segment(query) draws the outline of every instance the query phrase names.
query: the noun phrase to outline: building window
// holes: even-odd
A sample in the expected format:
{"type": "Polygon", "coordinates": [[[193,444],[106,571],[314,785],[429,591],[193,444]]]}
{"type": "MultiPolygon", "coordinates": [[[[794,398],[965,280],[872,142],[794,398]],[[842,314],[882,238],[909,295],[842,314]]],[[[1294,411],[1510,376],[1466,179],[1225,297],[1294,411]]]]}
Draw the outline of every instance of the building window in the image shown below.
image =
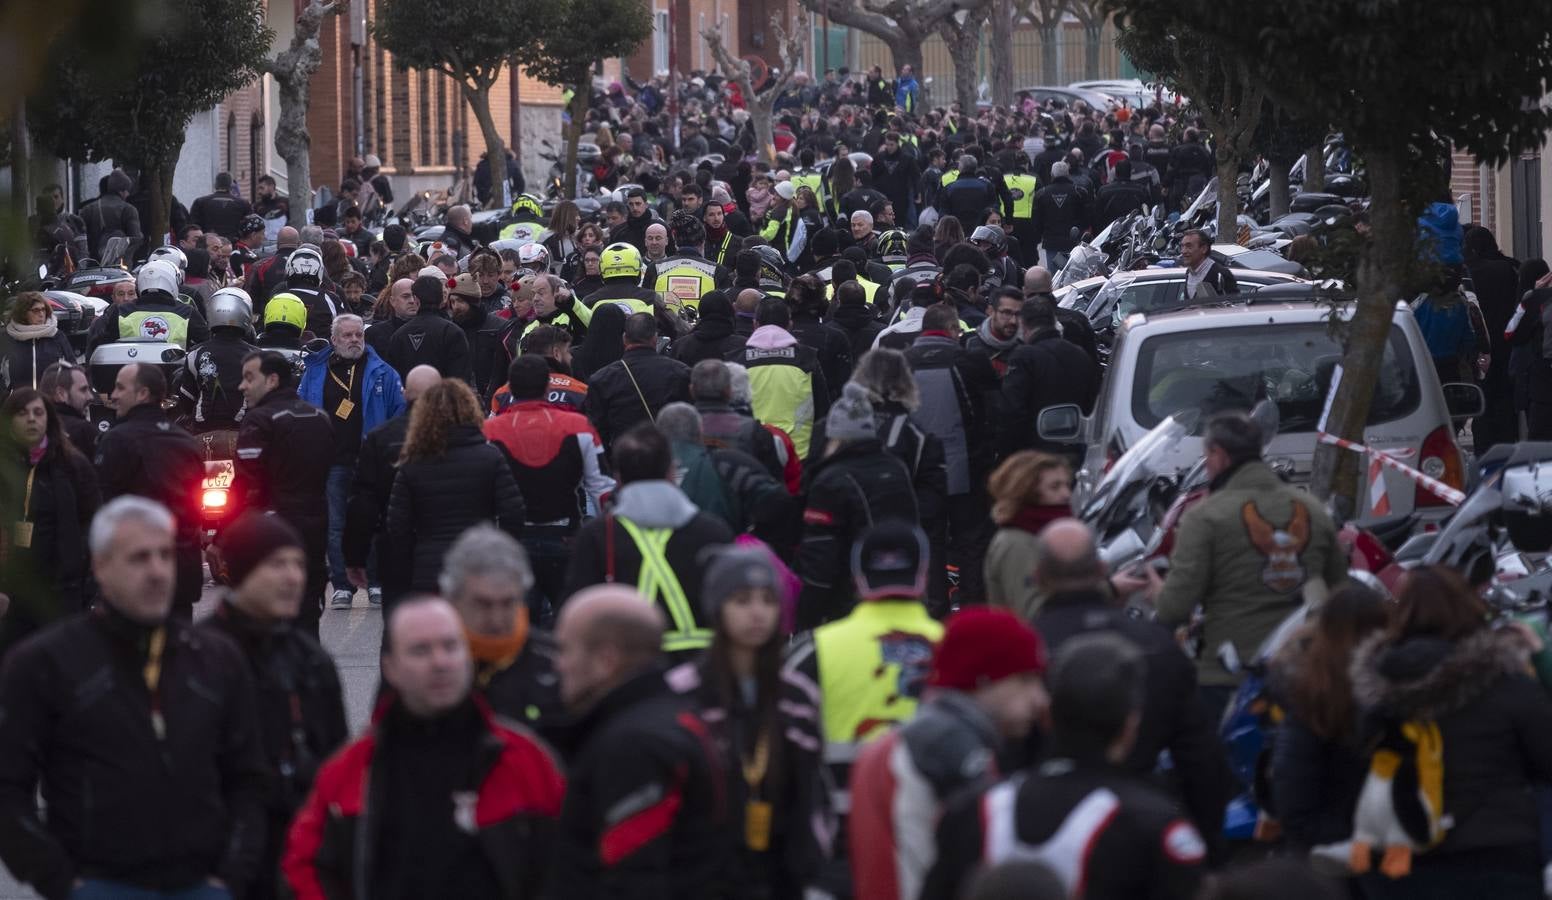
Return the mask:
{"type": "Polygon", "coordinates": [[[654,18],[653,49],[653,74],[660,71],[666,71],[669,67],[669,13],[665,10],[655,11],[654,18]]]}
{"type": "Polygon", "coordinates": [[[249,138],[249,197],[257,196],[257,180],[260,175],[263,156],[262,151],[264,144],[264,124],[262,115],[256,110],[250,119],[249,138]]]}
{"type": "Polygon", "coordinates": [[[229,173],[235,172],[237,156],[237,141],[238,135],[236,113],[233,111],[228,114],[225,131],[225,161],[224,170],[229,173]]]}
{"type": "Polygon", "coordinates": [[[374,46],[375,60],[373,70],[375,78],[372,100],[374,108],[374,140],[368,140],[365,145],[367,154],[380,147],[384,150],[384,165],[392,165],[392,148],[387,136],[388,93],[390,89],[390,81],[385,77],[386,61],[385,51],[379,46],[374,46]]]}
{"type": "Polygon", "coordinates": [[[435,130],[436,144],[436,159],[438,164],[447,165],[449,161],[448,134],[450,127],[448,113],[447,78],[440,75],[436,79],[436,118],[437,126],[435,130]]]}

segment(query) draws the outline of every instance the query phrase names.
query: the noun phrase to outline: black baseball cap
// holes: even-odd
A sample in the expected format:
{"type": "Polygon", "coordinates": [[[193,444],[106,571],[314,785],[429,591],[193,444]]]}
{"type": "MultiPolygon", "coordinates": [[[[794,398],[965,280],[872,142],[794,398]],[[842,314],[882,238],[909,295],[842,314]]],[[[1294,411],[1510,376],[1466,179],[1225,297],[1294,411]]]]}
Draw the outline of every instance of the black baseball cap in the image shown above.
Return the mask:
{"type": "Polygon", "coordinates": [[[929,554],[926,535],[917,525],[901,520],[891,520],[876,525],[866,531],[854,544],[852,554],[852,573],[859,597],[864,600],[898,597],[919,598],[925,594],[929,554]]]}

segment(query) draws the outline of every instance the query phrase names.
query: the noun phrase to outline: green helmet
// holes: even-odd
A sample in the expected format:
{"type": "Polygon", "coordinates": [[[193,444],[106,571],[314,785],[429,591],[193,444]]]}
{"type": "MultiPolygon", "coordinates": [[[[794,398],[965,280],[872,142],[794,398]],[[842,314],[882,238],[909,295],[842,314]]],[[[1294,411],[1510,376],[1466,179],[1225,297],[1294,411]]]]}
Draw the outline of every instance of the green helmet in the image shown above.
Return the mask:
{"type": "Polygon", "coordinates": [[[606,247],[600,258],[600,276],[605,279],[629,277],[639,279],[643,271],[643,265],[640,252],[634,245],[624,242],[617,242],[606,247]]]}
{"type": "Polygon", "coordinates": [[[292,293],[279,293],[270,298],[264,308],[263,326],[266,330],[273,325],[284,325],[295,327],[299,332],[304,331],[307,323],[307,308],[304,302],[292,293]]]}

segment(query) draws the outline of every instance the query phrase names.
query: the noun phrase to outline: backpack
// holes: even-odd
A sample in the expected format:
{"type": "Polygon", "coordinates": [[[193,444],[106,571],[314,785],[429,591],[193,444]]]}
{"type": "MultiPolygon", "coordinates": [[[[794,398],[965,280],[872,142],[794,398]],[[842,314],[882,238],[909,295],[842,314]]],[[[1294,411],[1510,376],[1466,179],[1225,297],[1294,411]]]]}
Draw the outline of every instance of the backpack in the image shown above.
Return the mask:
{"type": "Polygon", "coordinates": [[[1381,873],[1393,879],[1410,874],[1412,854],[1432,849],[1441,844],[1453,822],[1443,807],[1444,758],[1442,734],[1436,721],[1430,719],[1386,720],[1373,754],[1354,814],[1354,830],[1350,851],[1350,866],[1355,873],[1365,873],[1372,865],[1372,851],[1382,850],[1381,873]]]}
{"type": "Polygon", "coordinates": [[[736,528],[743,520],[736,499],[730,495],[709,450],[703,446],[677,442],[673,446],[680,474],[679,485],[681,490],[701,511],[719,518],[731,528],[736,528]]]}

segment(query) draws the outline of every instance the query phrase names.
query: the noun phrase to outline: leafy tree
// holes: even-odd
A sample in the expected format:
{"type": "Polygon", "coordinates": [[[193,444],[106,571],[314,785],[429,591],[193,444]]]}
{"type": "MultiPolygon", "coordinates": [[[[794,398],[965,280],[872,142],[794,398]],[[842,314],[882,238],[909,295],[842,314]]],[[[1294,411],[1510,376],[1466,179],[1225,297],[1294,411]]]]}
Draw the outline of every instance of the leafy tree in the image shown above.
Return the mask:
{"type": "Polygon", "coordinates": [[[627,55],[651,36],[653,28],[649,6],[636,0],[559,0],[548,5],[548,14],[540,19],[540,32],[536,40],[524,46],[515,56],[533,76],[550,85],[572,88],[571,121],[567,136],[565,189],[568,196],[575,192],[577,150],[591,95],[592,67],[600,59],[627,55]]]}
{"type": "Polygon", "coordinates": [[[536,42],[557,5],[538,0],[380,0],[372,27],[372,33],[401,69],[431,70],[446,74],[455,81],[479,124],[496,184],[505,168],[505,145],[491,112],[490,91],[516,52],[536,42]]]}
{"type": "Polygon", "coordinates": [[[1236,233],[1239,204],[1236,181],[1241,166],[1253,158],[1255,139],[1265,108],[1267,74],[1261,60],[1225,47],[1182,22],[1167,16],[1137,12],[1128,19],[1117,42],[1138,66],[1154,74],[1169,87],[1189,98],[1193,111],[1200,115],[1212,134],[1218,185],[1217,232],[1220,240],[1232,240],[1236,233]]]}
{"type": "Polygon", "coordinates": [[[781,58],[780,68],[774,77],[768,77],[758,92],[751,82],[751,64],[747,61],[733,56],[727,49],[720,28],[703,31],[703,38],[724,76],[738,85],[746,104],[754,129],[757,152],[763,161],[774,164],[775,156],[772,119],[774,103],[782,95],[799,67],[802,55],[804,35],[809,26],[807,18],[801,16],[790,34],[783,26],[778,16],[773,16],[772,25],[781,58]]]}
{"type": "MultiPolygon", "coordinates": [[[[1187,27],[1213,43],[1220,53],[1239,56],[1248,74],[1254,60],[1276,60],[1275,77],[1261,86],[1272,101],[1312,120],[1331,123],[1364,159],[1371,196],[1371,232],[1357,265],[1357,307],[1344,335],[1343,378],[1332,402],[1327,428],[1353,441],[1362,438],[1397,297],[1401,297],[1419,256],[1417,214],[1444,184],[1448,169],[1423,177],[1428,167],[1448,166],[1436,150],[1441,140],[1473,154],[1484,163],[1497,164],[1544,144],[1552,113],[1538,102],[1552,81],[1552,4],[1504,0],[1436,0],[1422,4],[1397,0],[1282,0],[1276,3],[1223,3],[1218,0],[1111,0],[1129,24],[1162,22],[1187,27]]],[[[1323,444],[1317,451],[1312,488],[1319,496],[1338,495],[1349,510],[1358,485],[1357,455],[1323,444]]]]}
{"type": "Polygon", "coordinates": [[[292,41],[285,51],[263,61],[261,69],[275,78],[279,88],[280,112],[275,134],[276,149],[287,163],[289,194],[289,224],[299,227],[305,223],[308,210],[312,207],[310,164],[310,137],[307,126],[311,79],[321,62],[322,55],[318,35],[324,17],[338,14],[345,8],[336,0],[311,0],[296,21],[292,41]]]}
{"type": "Polygon", "coordinates": [[[137,39],[138,49],[129,65],[103,67],[90,58],[88,49],[99,41],[98,27],[84,22],[54,43],[39,90],[30,98],[27,115],[37,138],[58,156],[100,161],[109,159],[141,171],[153,201],[150,218],[141,227],[152,240],[168,230],[173,175],[191,118],[253,80],[274,36],[264,24],[262,0],[167,0],[155,15],[158,29],[137,39]]]}

